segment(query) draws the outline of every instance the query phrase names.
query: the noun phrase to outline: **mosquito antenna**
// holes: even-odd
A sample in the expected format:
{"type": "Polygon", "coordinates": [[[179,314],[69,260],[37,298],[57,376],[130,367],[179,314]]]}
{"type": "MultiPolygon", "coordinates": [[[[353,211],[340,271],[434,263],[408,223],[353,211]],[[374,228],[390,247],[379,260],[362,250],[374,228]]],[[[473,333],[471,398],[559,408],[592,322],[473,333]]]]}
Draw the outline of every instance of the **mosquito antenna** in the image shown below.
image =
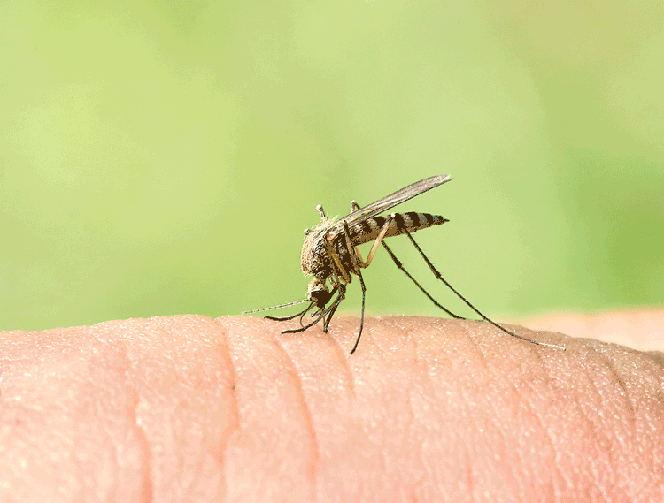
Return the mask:
{"type": "Polygon", "coordinates": [[[304,300],[300,300],[276,306],[265,308],[261,308],[245,311],[240,314],[250,314],[252,313],[266,311],[283,308],[302,303],[309,301],[305,299],[304,300]]]}
{"type": "Polygon", "coordinates": [[[470,308],[484,320],[506,333],[516,338],[538,345],[559,349],[566,350],[566,347],[537,341],[533,339],[527,338],[514,333],[506,329],[483,314],[448,282],[446,281],[423,252],[410,233],[406,229],[405,232],[413,245],[418,251],[429,267],[435,277],[441,281],[470,308]]]}

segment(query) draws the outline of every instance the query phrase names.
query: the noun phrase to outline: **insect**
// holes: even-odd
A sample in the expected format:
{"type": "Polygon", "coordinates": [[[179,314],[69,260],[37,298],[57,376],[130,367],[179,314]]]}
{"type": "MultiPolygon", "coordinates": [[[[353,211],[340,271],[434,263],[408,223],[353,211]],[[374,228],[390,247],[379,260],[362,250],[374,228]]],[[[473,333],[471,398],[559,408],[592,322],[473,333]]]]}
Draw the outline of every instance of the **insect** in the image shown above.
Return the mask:
{"type": "Polygon", "coordinates": [[[379,246],[383,246],[398,268],[438,307],[454,318],[467,319],[451,312],[436,301],[405,268],[385,242],[386,238],[405,234],[422,257],[436,278],[440,280],[467,305],[485,321],[514,337],[538,345],[561,348],[556,345],[544,343],[515,334],[494,322],[482,313],[444,279],[412,237],[412,233],[436,225],[441,225],[450,220],[443,217],[426,213],[392,213],[385,218],[378,215],[433,188],[437,187],[451,180],[450,175],[443,174],[418,181],[362,208],[355,201],[351,201],[351,214],[341,219],[328,219],[321,205],[316,206],[322,222],[312,230],[305,230],[305,239],[301,254],[301,267],[304,274],[313,278],[308,286],[306,299],[269,308],[247,311],[243,314],[285,307],[304,302],[309,302],[308,306],[299,313],[285,317],[266,316],[267,320],[284,321],[299,317],[300,328],[285,330],[281,333],[302,332],[322,321],[324,333],[328,331],[328,326],[340,303],[344,300],[347,285],[351,283],[353,275],[358,276],[362,292],[362,307],[358,335],[350,354],[354,353],[358,347],[364,324],[366,289],[361,270],[370,265],[379,246]],[[357,246],[372,241],[373,245],[364,261],[357,246]],[[305,325],[302,320],[312,310],[312,320],[305,325]]]}

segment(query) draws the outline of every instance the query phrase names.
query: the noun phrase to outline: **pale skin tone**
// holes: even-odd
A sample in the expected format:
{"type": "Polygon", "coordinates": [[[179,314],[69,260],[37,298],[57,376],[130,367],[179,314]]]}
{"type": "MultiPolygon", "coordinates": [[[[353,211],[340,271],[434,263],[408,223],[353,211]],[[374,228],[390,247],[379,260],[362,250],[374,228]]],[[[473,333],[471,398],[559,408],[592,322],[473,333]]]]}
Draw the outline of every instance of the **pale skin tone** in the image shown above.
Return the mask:
{"type": "MultiPolygon", "coordinates": [[[[526,337],[566,346],[565,351],[538,346],[511,337],[486,323],[432,318],[400,317],[367,318],[358,351],[350,357],[359,319],[335,317],[326,335],[316,326],[302,334],[281,334],[282,328],[295,328],[297,321],[278,323],[257,318],[180,316],[120,321],[37,333],[7,332],[0,335],[0,501],[396,501],[664,501],[664,358],[661,353],[649,353],[601,342],[602,317],[585,322],[588,339],[573,339],[558,333],[536,332],[512,324],[507,327],[526,337]]],[[[643,335],[644,323],[632,323],[634,333],[622,333],[626,347],[643,335]]],[[[650,339],[649,349],[663,349],[664,329],[650,339]]],[[[641,320],[662,320],[662,313],[641,313],[641,320]]]]}

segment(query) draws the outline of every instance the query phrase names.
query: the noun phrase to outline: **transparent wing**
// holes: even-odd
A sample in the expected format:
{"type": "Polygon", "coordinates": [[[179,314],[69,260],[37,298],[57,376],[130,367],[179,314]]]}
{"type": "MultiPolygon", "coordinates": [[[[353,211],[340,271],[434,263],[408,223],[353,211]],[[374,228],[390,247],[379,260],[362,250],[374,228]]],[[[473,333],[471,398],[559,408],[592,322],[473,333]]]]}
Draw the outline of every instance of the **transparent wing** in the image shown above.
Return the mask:
{"type": "Polygon", "coordinates": [[[450,175],[443,174],[418,181],[391,194],[377,201],[351,213],[343,219],[351,226],[371,217],[390,209],[408,200],[433,188],[441,185],[451,179],[450,175]]]}

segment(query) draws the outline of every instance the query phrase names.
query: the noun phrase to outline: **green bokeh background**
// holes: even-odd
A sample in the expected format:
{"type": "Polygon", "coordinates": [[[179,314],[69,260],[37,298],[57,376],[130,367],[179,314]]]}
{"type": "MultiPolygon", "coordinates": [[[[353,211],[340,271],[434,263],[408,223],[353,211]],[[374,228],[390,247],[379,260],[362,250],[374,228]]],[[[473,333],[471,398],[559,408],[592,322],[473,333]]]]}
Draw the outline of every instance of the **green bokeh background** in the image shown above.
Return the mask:
{"type": "MultiPolygon", "coordinates": [[[[218,316],[303,298],[307,282],[298,269],[303,230],[318,223],[318,202],[332,215],[346,215],[352,198],[364,205],[417,179],[450,172],[455,180],[398,208],[442,214],[452,222],[418,234],[419,241],[450,282],[490,316],[515,318],[553,311],[580,311],[663,305],[664,292],[664,2],[443,2],[437,1],[265,2],[153,1],[109,2],[23,2],[7,0],[0,2],[0,329],[42,329],[122,318],[191,313],[218,316]]],[[[380,250],[366,274],[369,314],[439,314],[380,250]]],[[[469,313],[433,279],[404,238],[394,238],[392,248],[434,294],[456,311],[469,313]]],[[[359,286],[356,281],[340,313],[359,313],[359,286]]]]}

